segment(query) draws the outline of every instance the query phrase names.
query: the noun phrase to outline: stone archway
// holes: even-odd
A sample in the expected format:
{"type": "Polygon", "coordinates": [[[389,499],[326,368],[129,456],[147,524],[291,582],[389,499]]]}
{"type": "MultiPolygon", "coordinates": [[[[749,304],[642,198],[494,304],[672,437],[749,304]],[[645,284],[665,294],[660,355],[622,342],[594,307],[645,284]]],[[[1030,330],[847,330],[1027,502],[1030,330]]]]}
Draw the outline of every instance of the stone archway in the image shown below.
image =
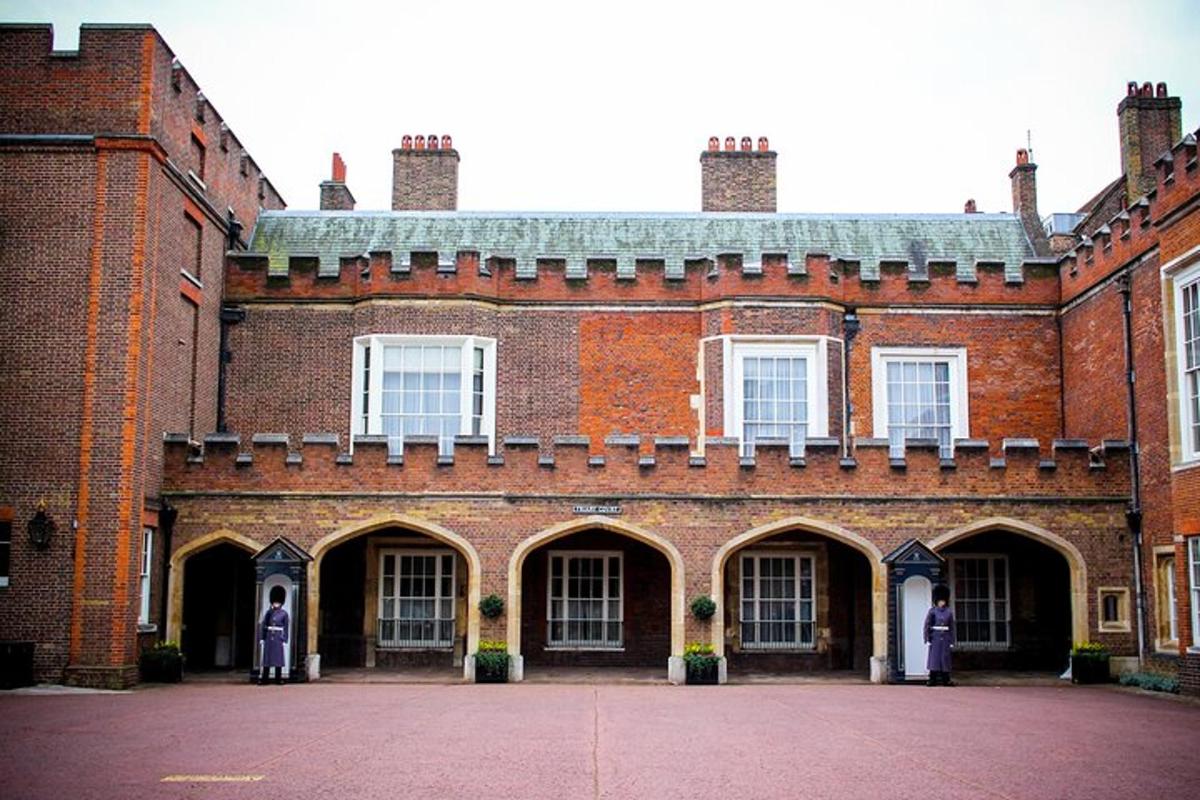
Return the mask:
{"type": "Polygon", "coordinates": [[[168,591],[168,613],[166,623],[166,640],[180,642],[182,629],[185,574],[184,566],[188,557],[220,544],[230,544],[245,550],[252,556],[262,550],[264,546],[255,540],[227,529],[215,531],[192,540],[182,545],[173,552],[169,564],[168,591]]]}
{"type": "Polygon", "coordinates": [[[436,523],[403,514],[383,514],[347,525],[321,538],[310,551],[313,560],[308,564],[308,601],[307,630],[310,647],[317,645],[319,632],[321,566],[325,555],[336,546],[355,538],[388,528],[400,528],[424,535],[449,546],[461,554],[466,561],[468,571],[466,611],[467,615],[466,653],[473,653],[478,647],[480,632],[480,619],[479,604],[481,592],[482,566],[478,552],[465,538],[436,523]]]}
{"type": "Polygon", "coordinates": [[[937,553],[957,542],[985,532],[1000,531],[1026,537],[1047,546],[1061,555],[1066,561],[1069,573],[1071,613],[1071,632],[1074,643],[1088,641],[1088,611],[1087,568],[1083,556],[1074,544],[1048,530],[1021,520],[1004,517],[990,517],[971,523],[938,536],[926,544],[937,553]]]}
{"type": "Polygon", "coordinates": [[[511,555],[508,569],[507,640],[509,653],[519,659],[521,652],[522,597],[522,569],[528,555],[535,550],[564,537],[590,530],[604,531],[624,536],[648,546],[664,556],[670,568],[670,661],[681,665],[684,646],[684,592],[685,582],[683,558],[674,544],[657,534],[632,524],[607,517],[593,515],[561,523],[531,536],[519,543],[511,555]]]}
{"type": "Polygon", "coordinates": [[[887,642],[887,611],[886,572],[883,562],[883,554],[874,544],[860,535],[834,524],[814,519],[796,516],[773,521],[745,532],[726,542],[717,552],[713,559],[711,579],[712,595],[717,607],[711,623],[711,640],[718,655],[725,655],[724,630],[724,575],[726,563],[733,554],[757,542],[791,530],[799,530],[823,536],[847,546],[859,552],[866,558],[871,570],[871,583],[872,655],[870,663],[870,677],[873,682],[881,682],[886,672],[887,642]]]}

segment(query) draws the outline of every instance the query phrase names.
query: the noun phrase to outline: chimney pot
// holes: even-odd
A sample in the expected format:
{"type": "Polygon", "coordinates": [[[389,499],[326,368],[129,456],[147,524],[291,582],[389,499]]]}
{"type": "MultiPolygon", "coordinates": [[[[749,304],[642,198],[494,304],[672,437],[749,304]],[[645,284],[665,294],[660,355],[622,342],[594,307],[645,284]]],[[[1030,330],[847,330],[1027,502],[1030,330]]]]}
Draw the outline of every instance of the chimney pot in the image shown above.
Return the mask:
{"type": "Polygon", "coordinates": [[[1158,82],[1156,89],[1156,96],[1159,98],[1165,98],[1168,96],[1167,85],[1165,82],[1158,82]]]}
{"type": "Polygon", "coordinates": [[[413,141],[411,135],[403,135],[401,148],[407,150],[412,148],[413,141]]]}
{"type": "Polygon", "coordinates": [[[733,152],[736,148],[735,141],[734,137],[727,137],[725,140],[725,152],[733,152]]]}
{"type": "Polygon", "coordinates": [[[1132,97],[1137,95],[1138,91],[1138,85],[1136,81],[1131,81],[1127,83],[1127,96],[1132,97]]]}
{"type": "Polygon", "coordinates": [[[750,152],[752,149],[752,142],[751,138],[747,136],[741,139],[741,150],[744,152],[750,152]]]}
{"type": "Polygon", "coordinates": [[[769,145],[767,137],[760,137],[758,140],[758,150],[761,152],[767,152],[769,149],[769,145]]]}
{"type": "Polygon", "coordinates": [[[452,149],[452,138],[448,135],[443,135],[441,139],[441,149],[446,150],[452,149]]]}
{"type": "Polygon", "coordinates": [[[414,149],[419,150],[425,150],[425,138],[421,135],[416,135],[414,142],[414,149]]]}
{"type": "Polygon", "coordinates": [[[1029,163],[1029,155],[1028,150],[1024,148],[1019,148],[1016,153],[1016,161],[1017,165],[1025,165],[1029,163]]]}
{"type": "Polygon", "coordinates": [[[439,141],[437,135],[433,135],[428,138],[428,150],[437,150],[439,141]]]}
{"type": "Polygon", "coordinates": [[[339,153],[334,152],[332,158],[332,162],[331,181],[339,183],[345,183],[346,177],[346,165],[339,153]]]}
{"type": "Polygon", "coordinates": [[[1142,85],[1140,93],[1143,96],[1149,97],[1153,96],[1153,88],[1151,83],[1147,81],[1142,85]]]}
{"type": "Polygon", "coordinates": [[[973,214],[977,213],[976,201],[972,198],[967,200],[964,206],[964,213],[969,214],[973,214]]]}
{"type": "Polygon", "coordinates": [[[718,137],[713,136],[709,138],[708,143],[708,152],[715,152],[719,151],[720,147],[720,143],[718,137]]]}

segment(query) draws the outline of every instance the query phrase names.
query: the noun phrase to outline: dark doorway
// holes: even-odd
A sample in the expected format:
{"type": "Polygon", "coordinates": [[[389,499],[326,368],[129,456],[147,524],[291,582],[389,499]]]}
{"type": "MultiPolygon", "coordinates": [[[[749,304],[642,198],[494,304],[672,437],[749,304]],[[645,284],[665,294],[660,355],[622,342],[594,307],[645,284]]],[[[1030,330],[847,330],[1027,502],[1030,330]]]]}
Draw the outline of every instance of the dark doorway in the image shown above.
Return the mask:
{"type": "Polygon", "coordinates": [[[731,675],[761,673],[855,672],[868,677],[873,646],[871,565],[865,555],[848,545],[814,533],[799,530],[785,532],[751,544],[731,554],[724,567],[726,651],[731,675]]]}
{"type": "Polygon", "coordinates": [[[320,617],[318,651],[321,655],[323,667],[361,667],[365,665],[366,643],[364,624],[365,595],[364,590],[367,537],[359,537],[332,548],[322,559],[320,589],[320,617]]]}
{"type": "Polygon", "coordinates": [[[1025,536],[1005,531],[988,531],[957,542],[939,551],[946,558],[956,620],[958,641],[953,659],[956,670],[1063,671],[1067,666],[1071,644],[1071,601],[1069,564],[1055,549],[1025,536]]]}
{"type": "Polygon", "coordinates": [[[222,543],[188,557],[184,565],[183,625],[181,646],[188,670],[237,669],[250,669],[255,643],[255,571],[250,553],[232,544],[222,543]]]}

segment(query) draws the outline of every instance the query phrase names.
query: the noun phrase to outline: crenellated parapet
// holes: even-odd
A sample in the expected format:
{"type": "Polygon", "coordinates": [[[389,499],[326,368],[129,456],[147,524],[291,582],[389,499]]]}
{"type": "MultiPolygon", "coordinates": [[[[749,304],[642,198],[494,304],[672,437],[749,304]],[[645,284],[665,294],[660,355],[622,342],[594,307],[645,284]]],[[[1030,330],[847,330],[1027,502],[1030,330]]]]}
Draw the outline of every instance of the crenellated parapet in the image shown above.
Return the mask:
{"type": "Polygon", "coordinates": [[[1160,229],[1171,217],[1174,212],[1200,193],[1200,171],[1197,167],[1197,132],[1186,135],[1173,147],[1156,161],[1157,189],[1135,201],[1110,219],[1090,237],[1084,236],[1074,248],[1061,257],[1062,301],[1067,302],[1102,282],[1118,270],[1142,256],[1158,245],[1160,229]]]}
{"type": "Polygon", "coordinates": [[[401,453],[389,448],[386,437],[357,436],[351,448],[335,434],[307,435],[297,444],[280,434],[258,434],[245,441],[233,434],[214,434],[198,444],[179,434],[165,437],[164,490],[169,493],[406,493],[425,495],[516,495],[659,496],[718,495],[732,498],[758,496],[897,497],[1023,497],[1116,500],[1128,496],[1128,445],[1119,441],[1104,441],[1093,447],[1079,440],[1054,440],[1048,448],[1031,439],[1005,439],[997,451],[981,440],[959,440],[950,459],[932,442],[911,442],[901,455],[882,440],[859,440],[851,458],[845,458],[836,439],[811,439],[801,452],[784,442],[759,444],[750,456],[732,439],[707,439],[702,449],[685,437],[609,436],[601,450],[594,450],[587,436],[556,437],[548,446],[536,437],[507,437],[491,452],[487,437],[457,437],[452,448],[441,447],[433,436],[406,439],[401,453]]]}
{"type": "Polygon", "coordinates": [[[701,303],[735,297],[814,298],[849,304],[1046,305],[1059,302],[1058,262],[1031,254],[1012,215],[941,215],[917,220],[910,231],[894,219],[876,221],[875,231],[853,238],[844,219],[791,220],[785,215],[757,215],[734,226],[730,220],[707,220],[704,215],[679,215],[631,220],[560,216],[527,222],[524,233],[506,229],[520,221],[481,216],[453,230],[445,224],[464,214],[398,215],[327,213],[318,218],[289,212],[266,215],[249,251],[228,253],[226,299],[231,302],[347,301],[375,297],[471,297],[514,302],[611,302],[640,301],[701,303]],[[798,242],[802,232],[813,240],[842,236],[833,248],[798,242]],[[910,237],[947,239],[938,252],[910,237]],[[582,235],[576,227],[611,228],[582,235]],[[644,244],[630,244],[629,237],[640,232],[644,244]],[[545,244],[526,244],[521,234],[545,244]],[[964,230],[978,241],[963,242],[964,230]]]}

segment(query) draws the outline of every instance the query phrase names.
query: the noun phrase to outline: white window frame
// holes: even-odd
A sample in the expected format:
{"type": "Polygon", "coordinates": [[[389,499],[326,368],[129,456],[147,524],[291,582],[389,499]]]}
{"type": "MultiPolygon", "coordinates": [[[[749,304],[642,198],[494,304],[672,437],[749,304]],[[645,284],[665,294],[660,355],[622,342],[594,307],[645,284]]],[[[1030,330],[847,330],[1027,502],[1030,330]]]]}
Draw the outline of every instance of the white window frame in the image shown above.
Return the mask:
{"type": "Polygon", "coordinates": [[[553,550],[548,552],[546,566],[546,649],[572,651],[624,651],[624,613],[626,590],[624,557],[622,551],[584,550],[553,550]],[[569,600],[569,561],[578,558],[599,558],[603,560],[603,594],[602,600],[603,615],[601,622],[607,638],[608,624],[615,622],[620,624],[620,637],[617,643],[595,643],[580,645],[571,645],[567,633],[570,617],[565,614],[569,600]],[[551,636],[554,619],[552,615],[553,591],[553,562],[555,558],[563,558],[563,570],[562,574],[563,588],[564,615],[561,619],[563,635],[561,640],[555,641],[551,636]],[[618,619],[609,618],[609,567],[611,558],[618,559],[619,578],[618,619]]]}
{"type": "Polygon", "coordinates": [[[1190,605],[1192,633],[1192,645],[1189,651],[1200,652],[1200,536],[1194,536],[1187,539],[1188,570],[1191,599],[1190,605]]]}
{"type": "MultiPolygon", "coordinates": [[[[1195,418],[1188,391],[1186,372],[1186,349],[1183,300],[1185,290],[1200,285],[1200,261],[1176,273],[1171,278],[1174,288],[1174,342],[1176,354],[1176,389],[1180,435],[1180,463],[1188,464],[1200,461],[1200,451],[1193,439],[1193,427],[1200,421],[1195,418]]],[[[1200,287],[1196,293],[1200,296],[1200,287]]]]}
{"type": "Polygon", "coordinates": [[[382,406],[382,349],[391,346],[456,346],[461,348],[460,417],[459,436],[472,434],[473,402],[474,352],[476,348],[482,349],[484,358],[484,393],[480,435],[488,436],[489,453],[494,454],[496,445],[495,420],[497,370],[496,339],[490,337],[468,336],[374,334],[355,337],[353,341],[352,368],[353,372],[350,421],[351,441],[350,452],[353,452],[353,437],[360,434],[381,435],[383,431],[380,410],[382,406]],[[367,429],[363,431],[363,387],[365,352],[369,346],[371,353],[371,370],[367,396],[368,412],[367,429]]]}
{"type": "Polygon", "coordinates": [[[150,527],[144,527],[142,531],[142,543],[139,576],[139,595],[140,599],[138,623],[145,626],[150,624],[151,582],[154,529],[150,527]]]}
{"type": "MultiPolygon", "coordinates": [[[[452,648],[458,633],[457,606],[457,554],[451,549],[411,548],[389,548],[379,548],[377,581],[376,648],[380,650],[444,650],[452,648]],[[435,616],[430,620],[436,624],[446,621],[438,611],[443,600],[449,600],[451,612],[450,619],[452,630],[448,641],[436,639],[427,641],[395,638],[384,640],[382,636],[384,601],[384,559],[389,555],[395,558],[396,570],[392,598],[399,603],[400,558],[405,557],[435,557],[435,593],[433,599],[435,606],[435,616]],[[451,556],[450,592],[448,596],[441,594],[441,586],[444,575],[442,571],[442,559],[446,556],[451,556]]],[[[401,620],[399,616],[391,616],[388,620],[401,620]]]]}
{"type": "Polygon", "coordinates": [[[730,335],[722,338],[724,436],[736,438],[744,449],[747,444],[743,441],[744,421],[744,397],[743,366],[745,357],[785,357],[806,359],[806,404],[808,412],[806,438],[828,437],[829,411],[828,384],[828,337],[764,336],[744,336],[730,335]]]}
{"type": "Polygon", "coordinates": [[[738,629],[741,650],[759,652],[809,652],[816,650],[817,636],[817,621],[818,581],[816,559],[812,552],[789,550],[749,550],[738,554],[738,629]],[[761,625],[764,621],[761,612],[761,559],[794,559],[795,594],[794,599],[797,637],[795,642],[761,642],[761,636],[756,636],[756,641],[747,643],[742,633],[743,626],[749,623],[761,625]],[[744,615],[744,605],[747,601],[744,595],[745,559],[753,559],[755,563],[754,575],[755,595],[753,599],[755,614],[753,620],[747,620],[744,615]],[[807,620],[801,616],[800,605],[803,599],[801,595],[801,560],[808,560],[810,569],[812,593],[809,599],[811,614],[807,620]],[[801,624],[809,624],[812,632],[811,641],[802,642],[798,632],[801,624]]]}
{"type": "Polygon", "coordinates": [[[950,608],[954,610],[956,625],[966,624],[967,620],[960,619],[956,606],[957,600],[956,591],[958,562],[965,560],[988,560],[988,584],[989,634],[989,640],[969,640],[959,635],[956,629],[956,645],[963,650],[997,651],[1011,649],[1013,645],[1012,617],[1013,613],[1013,601],[1011,589],[1011,563],[1007,554],[973,553],[950,554],[947,558],[951,591],[950,608]],[[994,571],[995,561],[1003,561],[1005,565],[1004,579],[1005,617],[1001,620],[995,615],[996,591],[996,581],[994,571]],[[1006,639],[1000,642],[994,638],[996,622],[1005,622],[1006,639]]]}
{"type": "Polygon", "coordinates": [[[969,438],[969,392],[966,348],[922,347],[871,347],[871,378],[872,386],[873,438],[889,439],[887,368],[888,363],[914,360],[944,362],[949,364],[951,445],[955,439],[969,438]]]}
{"type": "Polygon", "coordinates": [[[1175,550],[1171,545],[1160,549],[1155,547],[1154,555],[1156,610],[1156,617],[1158,621],[1158,629],[1156,633],[1156,647],[1169,652],[1177,649],[1179,625],[1177,602],[1176,568],[1177,564],[1175,550]]]}
{"type": "Polygon", "coordinates": [[[1130,609],[1130,593],[1128,587],[1097,587],[1097,630],[1102,633],[1131,632],[1130,609]],[[1116,603],[1117,619],[1109,621],[1105,617],[1105,604],[1108,597],[1114,598],[1116,603]]]}

